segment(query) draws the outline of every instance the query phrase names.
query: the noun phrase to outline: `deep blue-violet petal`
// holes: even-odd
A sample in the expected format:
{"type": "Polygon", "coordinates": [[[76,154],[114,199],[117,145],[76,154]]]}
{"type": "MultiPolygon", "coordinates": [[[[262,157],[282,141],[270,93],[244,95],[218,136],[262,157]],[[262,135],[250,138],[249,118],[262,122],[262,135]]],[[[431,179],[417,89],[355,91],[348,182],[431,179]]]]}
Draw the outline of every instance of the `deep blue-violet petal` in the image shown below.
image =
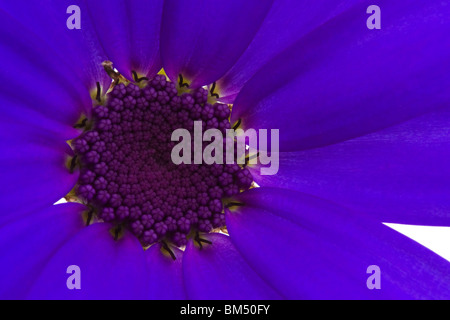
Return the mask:
{"type": "Polygon", "coordinates": [[[63,204],[65,205],[50,206],[46,209],[31,216],[0,227],[0,248],[2,253],[0,256],[0,299],[23,299],[45,266],[47,261],[62,245],[83,228],[83,223],[81,215],[85,207],[79,204],[63,204]]]}
{"type": "Polygon", "coordinates": [[[84,229],[63,246],[49,261],[31,290],[28,298],[33,299],[126,299],[146,299],[148,292],[148,277],[143,249],[138,240],[127,232],[123,238],[116,241],[109,232],[111,225],[99,223],[84,229]],[[73,273],[67,274],[68,266],[78,266],[81,272],[81,290],[69,290],[67,286],[67,280],[73,273]]]}
{"type": "Polygon", "coordinates": [[[73,155],[66,141],[75,138],[79,133],[72,126],[57,119],[51,115],[59,112],[63,118],[64,113],[59,106],[54,106],[58,110],[47,109],[39,105],[33,106],[32,102],[25,104],[16,98],[0,96],[0,122],[2,129],[0,133],[0,164],[2,168],[0,175],[2,182],[0,189],[1,210],[0,217],[0,222],[17,218],[36,209],[48,207],[69,193],[73,188],[78,178],[78,172],[71,174],[66,166],[69,157],[73,155]]]}
{"type": "MultiPolygon", "coordinates": [[[[0,36],[2,40],[1,49],[1,69],[0,80],[3,84],[0,90],[0,95],[5,99],[16,102],[49,118],[71,126],[77,121],[86,105],[91,103],[89,93],[80,82],[76,74],[65,68],[64,61],[58,58],[50,48],[44,44],[25,28],[3,11],[0,11],[0,36]]],[[[12,112],[9,110],[2,110],[1,112],[12,112]]],[[[1,108],[7,109],[8,105],[1,108]]]]}
{"type": "Polygon", "coordinates": [[[8,220],[15,219],[34,210],[48,207],[68,194],[74,187],[78,178],[78,172],[70,173],[65,164],[70,154],[70,149],[65,142],[55,141],[37,133],[29,136],[29,142],[24,138],[7,137],[4,131],[1,135],[0,148],[7,151],[0,153],[0,165],[2,169],[0,176],[2,183],[0,187],[0,223],[8,220]]]}
{"type": "Polygon", "coordinates": [[[49,145],[53,142],[62,142],[74,139],[81,134],[79,130],[74,128],[74,123],[68,124],[63,123],[51,116],[51,111],[48,116],[43,113],[41,108],[25,104],[12,97],[0,96],[0,103],[2,107],[0,110],[0,123],[2,127],[0,134],[4,139],[3,143],[20,140],[40,142],[49,145]]]}
{"type": "Polygon", "coordinates": [[[335,143],[376,131],[434,110],[442,106],[450,100],[450,78],[447,71],[450,67],[450,52],[445,41],[450,25],[450,5],[441,1],[414,1],[408,4],[382,0],[377,3],[382,9],[381,30],[368,30],[367,25],[367,3],[360,4],[324,24],[304,37],[263,67],[244,87],[237,98],[233,110],[232,123],[241,117],[243,128],[280,129],[281,151],[303,150],[335,143]]]}
{"type": "Polygon", "coordinates": [[[186,291],[188,299],[228,300],[241,299],[259,300],[260,299],[277,299],[281,298],[279,294],[259,277],[249,266],[231,242],[228,236],[220,234],[211,234],[202,236],[202,237],[212,242],[212,245],[206,245],[201,249],[195,246],[192,240],[188,245],[183,260],[183,272],[186,291]]]}
{"type": "Polygon", "coordinates": [[[272,4],[272,0],[251,0],[247,1],[229,0],[210,1],[206,0],[185,1],[167,0],[164,4],[161,31],[161,55],[164,69],[172,81],[177,81],[180,74],[195,88],[213,83],[226,73],[238,59],[248,46],[261,25],[272,4]]]}
{"type": "Polygon", "coordinates": [[[304,1],[292,0],[276,0],[273,5],[264,22],[251,44],[234,66],[218,82],[218,87],[221,101],[232,103],[239,92],[246,82],[263,66],[278,54],[285,50],[290,46],[326,21],[340,13],[358,0],[343,1],[317,0],[308,0],[304,1]]]}
{"type": "Polygon", "coordinates": [[[109,60],[113,62],[115,67],[127,78],[132,79],[132,71],[145,75],[149,74],[153,77],[161,68],[159,49],[159,38],[163,1],[159,0],[153,1],[146,1],[140,0],[136,1],[115,0],[111,1],[87,1],[86,4],[89,10],[89,14],[97,32],[99,40],[104,48],[109,60]]]}
{"type": "Polygon", "coordinates": [[[93,27],[91,19],[84,1],[78,1],[75,3],[69,0],[46,0],[29,2],[26,6],[19,2],[4,0],[0,0],[0,10],[8,13],[17,21],[23,25],[26,31],[19,36],[22,37],[34,37],[44,47],[49,47],[48,53],[49,57],[61,59],[65,63],[60,65],[63,71],[77,75],[87,91],[95,90],[97,82],[101,83],[103,93],[109,88],[111,80],[104,70],[102,64],[107,58],[93,27]],[[81,29],[69,29],[67,26],[67,21],[71,22],[71,17],[74,13],[71,9],[73,5],[79,6],[81,15],[81,29]]]}
{"type": "Polygon", "coordinates": [[[150,288],[149,299],[154,300],[182,300],[186,299],[183,283],[182,266],[183,252],[175,247],[170,247],[176,258],[175,262],[170,256],[168,256],[162,253],[160,245],[154,245],[145,252],[147,261],[149,277],[149,281],[148,284],[150,288]]]}
{"type": "Polygon", "coordinates": [[[131,68],[140,74],[147,75],[150,79],[161,70],[162,66],[159,47],[160,39],[160,31],[162,15],[163,0],[156,0],[152,1],[142,0],[137,1],[127,1],[127,6],[130,24],[130,29],[132,42],[131,47],[131,68]]]}
{"type": "Polygon", "coordinates": [[[125,1],[121,0],[117,0],[101,1],[84,1],[85,4],[88,9],[88,13],[95,29],[100,43],[104,49],[108,59],[114,63],[114,67],[119,69],[126,77],[131,77],[130,69],[131,41],[129,30],[129,25],[127,15],[127,10],[125,1]]]}
{"type": "MultiPolygon", "coordinates": [[[[233,212],[227,212],[227,226],[230,233],[230,238],[246,260],[262,277],[288,298],[325,299],[428,299],[435,298],[448,299],[450,295],[449,283],[450,279],[450,266],[448,262],[424,247],[378,222],[360,217],[359,213],[348,210],[333,203],[295,191],[271,188],[256,188],[240,195],[236,200],[244,204],[243,207],[233,208],[233,212]],[[377,266],[380,271],[380,290],[368,288],[368,278],[373,275],[370,266],[377,266]]],[[[369,285],[376,283],[370,278],[369,285]]]]}
{"type": "Polygon", "coordinates": [[[271,186],[296,190],[334,201],[345,206],[376,217],[379,221],[405,224],[450,226],[450,168],[448,160],[450,156],[450,110],[430,114],[382,131],[341,143],[311,150],[279,154],[280,170],[275,176],[261,176],[258,166],[251,169],[256,182],[262,186],[271,186]]]}

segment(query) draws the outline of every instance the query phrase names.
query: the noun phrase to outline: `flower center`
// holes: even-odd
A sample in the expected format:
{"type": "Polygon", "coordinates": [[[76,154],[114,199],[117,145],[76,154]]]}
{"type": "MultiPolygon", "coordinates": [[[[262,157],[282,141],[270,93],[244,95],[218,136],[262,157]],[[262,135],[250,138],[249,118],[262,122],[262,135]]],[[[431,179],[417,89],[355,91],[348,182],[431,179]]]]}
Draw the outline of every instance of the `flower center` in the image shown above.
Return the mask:
{"type": "Polygon", "coordinates": [[[99,219],[130,230],[145,247],[159,241],[168,241],[180,247],[186,245],[188,237],[198,237],[198,232],[208,232],[225,226],[224,205],[223,200],[251,187],[253,179],[249,171],[236,164],[221,164],[205,165],[186,164],[176,165],[171,161],[171,153],[175,143],[171,141],[173,131],[182,127],[193,133],[195,121],[202,121],[205,129],[218,129],[224,133],[229,127],[230,106],[220,103],[212,104],[208,103],[208,91],[203,88],[179,95],[175,84],[167,80],[165,76],[159,75],[142,86],[118,84],[107,96],[105,104],[94,107],[92,124],[72,144],[81,172],[75,191],[77,198],[90,207],[92,213],[99,219]]]}

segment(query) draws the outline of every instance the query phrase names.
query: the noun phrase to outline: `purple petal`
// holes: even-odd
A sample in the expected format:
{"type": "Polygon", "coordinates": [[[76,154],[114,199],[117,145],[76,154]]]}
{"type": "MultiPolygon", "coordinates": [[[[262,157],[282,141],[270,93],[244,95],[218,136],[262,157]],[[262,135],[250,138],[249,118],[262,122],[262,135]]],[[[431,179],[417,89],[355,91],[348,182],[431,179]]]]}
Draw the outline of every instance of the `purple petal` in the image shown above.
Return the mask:
{"type": "Polygon", "coordinates": [[[175,262],[172,258],[165,255],[161,252],[161,245],[155,245],[146,251],[146,255],[148,267],[148,272],[150,277],[149,282],[150,290],[149,299],[154,300],[184,300],[186,296],[184,291],[182,273],[182,261],[183,255],[181,250],[175,248],[171,248],[176,258],[175,262]]]}
{"type": "Polygon", "coordinates": [[[415,1],[407,6],[400,2],[379,1],[383,17],[381,30],[369,30],[366,25],[367,13],[367,3],[358,5],[326,23],[306,36],[266,65],[243,88],[234,105],[232,123],[241,117],[244,128],[280,129],[281,151],[291,151],[313,148],[338,142],[379,130],[442,107],[450,98],[448,70],[450,66],[450,53],[444,40],[450,27],[450,7],[445,2],[415,1]]]}
{"type": "Polygon", "coordinates": [[[377,217],[377,221],[410,224],[450,226],[450,185],[450,169],[448,162],[450,155],[450,143],[448,137],[450,130],[450,111],[444,111],[425,116],[379,132],[338,144],[312,150],[280,154],[280,171],[275,176],[260,176],[257,168],[252,169],[255,180],[262,186],[271,186],[296,190],[334,201],[347,207],[377,217]]]}
{"type": "Polygon", "coordinates": [[[46,108],[39,109],[12,99],[0,95],[0,103],[3,107],[0,111],[0,122],[2,129],[0,132],[4,144],[12,141],[16,142],[19,140],[40,142],[50,145],[55,142],[62,142],[71,140],[80,135],[80,131],[73,128],[73,122],[71,125],[62,123],[56,119],[51,119],[41,112],[46,108]]]}
{"type": "Polygon", "coordinates": [[[346,1],[312,0],[303,1],[293,0],[276,0],[273,5],[263,24],[248,48],[235,65],[229,70],[225,76],[218,81],[218,87],[220,90],[221,101],[232,103],[244,85],[257,71],[278,54],[285,50],[307,34],[325,22],[347,9],[357,1],[346,1]]]}
{"type": "Polygon", "coordinates": [[[21,219],[16,222],[0,227],[0,249],[2,253],[0,256],[0,299],[23,299],[28,291],[43,269],[47,261],[65,242],[79,231],[83,226],[81,214],[85,207],[78,204],[63,204],[65,205],[51,206],[27,218],[21,219]]]}
{"type": "Polygon", "coordinates": [[[34,299],[108,299],[146,299],[148,290],[148,277],[143,249],[137,239],[130,234],[126,234],[122,239],[115,241],[109,232],[110,226],[106,224],[96,224],[84,229],[65,245],[51,258],[30,292],[29,298],[34,299]],[[81,289],[68,290],[67,279],[72,275],[66,273],[68,268],[73,265],[79,267],[81,271],[81,289]]]}
{"type": "MultiPolygon", "coordinates": [[[[2,182],[0,186],[0,222],[17,218],[25,214],[33,212],[34,210],[46,208],[67,195],[74,187],[78,178],[78,173],[71,174],[65,165],[67,154],[64,148],[70,148],[62,142],[57,142],[50,140],[45,140],[50,146],[37,142],[36,143],[19,139],[12,138],[8,140],[2,140],[0,143],[0,149],[3,150],[0,154],[0,165],[2,169],[0,176],[2,182]]],[[[30,135],[29,140],[46,139],[37,133],[35,136],[30,135]]],[[[2,138],[4,134],[0,134],[2,138]]]]}
{"type": "Polygon", "coordinates": [[[189,1],[167,0],[164,4],[161,31],[161,51],[164,69],[170,78],[176,82],[180,74],[191,83],[191,87],[195,88],[213,83],[226,73],[240,57],[252,40],[262,23],[272,4],[272,0],[256,0],[240,1],[232,0],[210,1],[203,0],[189,1]]]}
{"type": "Polygon", "coordinates": [[[228,236],[220,234],[209,234],[202,237],[212,242],[212,245],[206,245],[203,249],[197,248],[191,241],[188,245],[183,260],[183,270],[186,292],[189,299],[201,300],[205,299],[212,300],[221,300],[225,299],[229,300],[242,299],[250,300],[269,299],[278,299],[281,297],[252,270],[232,244],[228,236]]]}
{"type": "MultiPolygon", "coordinates": [[[[0,10],[0,36],[2,40],[2,71],[0,79],[5,85],[1,86],[0,93],[2,98],[32,110],[48,118],[73,127],[87,103],[91,103],[89,93],[79,82],[79,78],[73,73],[64,68],[64,64],[50,48],[46,46],[30,32],[7,14],[0,10]]],[[[5,107],[1,112],[16,112],[5,107]]]]}
{"type": "Polygon", "coordinates": [[[131,45],[130,35],[128,29],[127,9],[125,1],[119,0],[104,1],[100,0],[96,1],[84,1],[85,5],[88,10],[89,17],[92,22],[100,43],[104,49],[108,59],[114,63],[114,67],[126,70],[125,76],[132,76],[127,72],[131,71],[130,63],[131,45]]]}
{"type": "Polygon", "coordinates": [[[139,1],[109,0],[107,1],[87,1],[86,4],[100,41],[109,59],[113,62],[115,67],[127,77],[132,79],[132,70],[144,75],[151,74],[153,77],[161,68],[159,53],[159,36],[163,2],[162,0],[151,1],[137,0],[139,1]]]}
{"type": "Polygon", "coordinates": [[[163,0],[154,0],[152,1],[142,0],[136,1],[127,1],[128,11],[131,28],[132,47],[131,48],[131,69],[141,74],[146,75],[151,78],[162,69],[159,46],[160,40],[160,31],[162,15],[163,0]]]}
{"type": "Polygon", "coordinates": [[[414,299],[449,298],[450,294],[448,287],[450,279],[450,264],[424,247],[381,224],[361,217],[357,214],[334,204],[305,194],[287,190],[267,188],[256,188],[241,195],[236,199],[246,205],[233,212],[227,212],[227,225],[231,239],[251,267],[259,273],[263,279],[275,287],[288,298],[327,299],[414,299]],[[377,265],[381,271],[381,290],[368,290],[367,281],[371,274],[367,273],[368,267],[377,265]]]}
{"type": "MultiPolygon", "coordinates": [[[[39,44],[37,48],[45,49],[49,58],[61,60],[60,69],[69,75],[76,75],[86,90],[87,99],[90,91],[96,89],[96,82],[100,82],[103,93],[109,88],[111,80],[104,70],[101,63],[107,59],[95,32],[86,7],[84,3],[76,3],[81,9],[81,30],[68,30],[66,22],[71,15],[67,13],[68,8],[75,3],[69,0],[43,0],[29,3],[25,6],[19,2],[9,1],[2,1],[1,10],[8,13],[19,23],[23,25],[23,31],[20,35],[20,39],[34,37],[33,41],[39,44]]],[[[76,81],[70,83],[71,86],[78,85],[76,81]]],[[[30,61],[36,61],[43,62],[33,57],[30,61]]],[[[19,30],[11,30],[12,33],[19,30]]]]}

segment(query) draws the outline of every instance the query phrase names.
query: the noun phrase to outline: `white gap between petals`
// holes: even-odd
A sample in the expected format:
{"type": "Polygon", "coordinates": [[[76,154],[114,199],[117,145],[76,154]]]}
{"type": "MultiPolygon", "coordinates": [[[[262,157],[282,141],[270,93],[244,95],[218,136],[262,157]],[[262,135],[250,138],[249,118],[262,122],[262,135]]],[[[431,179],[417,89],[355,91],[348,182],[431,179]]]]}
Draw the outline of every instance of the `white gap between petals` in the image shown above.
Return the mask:
{"type": "Polygon", "coordinates": [[[434,252],[446,260],[450,261],[450,227],[426,226],[409,225],[388,223],[383,224],[387,226],[400,233],[413,240],[434,252]]]}
{"type": "Polygon", "coordinates": [[[54,205],[58,205],[67,203],[67,200],[64,198],[61,199],[54,203],[54,205]]]}

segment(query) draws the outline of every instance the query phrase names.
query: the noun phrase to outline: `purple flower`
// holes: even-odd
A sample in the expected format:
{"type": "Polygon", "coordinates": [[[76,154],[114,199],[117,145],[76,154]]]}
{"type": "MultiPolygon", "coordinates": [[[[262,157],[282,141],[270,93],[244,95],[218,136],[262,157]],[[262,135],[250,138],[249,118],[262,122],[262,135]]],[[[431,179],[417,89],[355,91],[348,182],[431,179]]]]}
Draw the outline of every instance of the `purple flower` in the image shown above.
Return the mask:
{"type": "Polygon", "coordinates": [[[232,0],[220,1],[137,0],[77,1],[81,11],[81,30],[69,30],[64,22],[66,9],[74,3],[64,0],[48,0],[24,4],[14,1],[2,2],[0,10],[1,61],[0,130],[0,298],[65,299],[326,299],[330,298],[383,299],[450,298],[450,264],[424,247],[384,226],[384,222],[450,226],[449,198],[450,51],[446,41],[450,27],[450,5],[448,1],[377,1],[383,12],[382,30],[367,29],[367,1],[232,0]],[[243,129],[280,129],[280,172],[273,176],[260,176],[258,166],[238,167],[170,164],[170,134],[176,126],[192,130],[194,120],[202,120],[204,127],[224,130],[239,122],[243,129]],[[75,264],[81,269],[82,290],[68,290],[66,269],[75,264]],[[366,284],[371,264],[381,269],[381,290],[369,290],[366,284]],[[70,203],[52,205],[64,196],[70,203]]]}

